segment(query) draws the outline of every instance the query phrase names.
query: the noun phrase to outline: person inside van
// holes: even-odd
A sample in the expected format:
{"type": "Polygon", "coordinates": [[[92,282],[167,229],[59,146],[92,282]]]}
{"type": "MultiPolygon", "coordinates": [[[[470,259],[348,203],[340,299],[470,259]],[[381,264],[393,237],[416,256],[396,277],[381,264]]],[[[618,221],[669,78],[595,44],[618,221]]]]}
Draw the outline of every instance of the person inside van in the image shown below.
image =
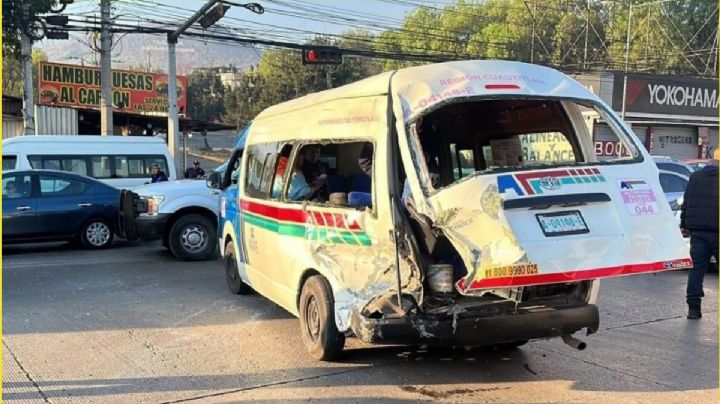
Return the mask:
{"type": "MultiPolygon", "coordinates": [[[[328,166],[324,162],[320,161],[320,146],[315,145],[304,146],[301,152],[303,157],[302,160],[302,172],[309,186],[312,186],[319,177],[328,175],[328,166]]],[[[324,180],[322,185],[310,199],[316,199],[324,201],[328,199],[328,192],[324,180]]]]}
{"type": "MultiPolygon", "coordinates": [[[[366,142],[358,158],[358,164],[363,173],[361,176],[365,177],[367,184],[371,183],[373,162],[373,147],[372,143],[366,142]]],[[[348,205],[355,207],[372,207],[372,197],[371,192],[366,192],[353,189],[348,195],[348,205]]]]}
{"type": "Polygon", "coordinates": [[[308,183],[303,172],[304,159],[297,159],[294,171],[291,177],[288,192],[288,199],[293,201],[306,200],[314,200],[319,192],[325,184],[325,178],[322,174],[312,182],[308,183]]]}
{"type": "Polygon", "coordinates": [[[151,183],[157,183],[161,182],[168,181],[168,179],[166,175],[163,171],[161,171],[159,164],[156,163],[152,165],[151,170],[151,183]]]}
{"type": "Polygon", "coordinates": [[[273,184],[272,194],[272,198],[278,198],[282,189],[283,185],[283,178],[287,168],[288,157],[283,156],[279,158],[278,163],[275,174],[273,184]]]}

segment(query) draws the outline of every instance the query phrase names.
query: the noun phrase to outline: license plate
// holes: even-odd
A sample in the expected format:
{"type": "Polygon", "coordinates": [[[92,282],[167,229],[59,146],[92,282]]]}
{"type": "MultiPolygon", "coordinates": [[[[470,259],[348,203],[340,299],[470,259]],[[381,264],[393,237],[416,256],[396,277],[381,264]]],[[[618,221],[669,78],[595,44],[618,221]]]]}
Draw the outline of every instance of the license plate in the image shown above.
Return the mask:
{"type": "Polygon", "coordinates": [[[537,219],[545,236],[549,237],[554,236],[581,234],[588,233],[589,230],[580,212],[581,211],[565,211],[563,212],[559,212],[543,214],[536,214],[537,219]]]}

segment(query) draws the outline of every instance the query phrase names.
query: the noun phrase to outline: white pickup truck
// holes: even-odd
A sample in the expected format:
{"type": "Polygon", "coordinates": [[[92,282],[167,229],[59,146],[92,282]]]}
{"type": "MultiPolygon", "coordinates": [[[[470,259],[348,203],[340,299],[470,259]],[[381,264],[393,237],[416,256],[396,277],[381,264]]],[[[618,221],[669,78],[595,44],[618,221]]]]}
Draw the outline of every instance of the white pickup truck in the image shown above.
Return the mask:
{"type": "MultiPolygon", "coordinates": [[[[162,239],[163,245],[167,248],[178,258],[182,260],[202,260],[210,258],[215,254],[217,247],[217,214],[220,195],[219,191],[207,187],[205,180],[179,180],[145,185],[132,190],[140,197],[147,202],[147,212],[139,214],[134,220],[134,232],[136,237],[142,240],[153,240],[162,239]]],[[[224,165],[216,169],[224,171],[224,165]]]]}
{"type": "MultiPolygon", "coordinates": [[[[182,260],[194,261],[207,259],[215,256],[217,249],[217,236],[220,190],[209,188],[205,180],[180,180],[144,185],[129,191],[123,191],[118,228],[120,235],[128,239],[155,240],[162,239],[163,245],[171,251],[173,255],[182,260]]],[[[246,137],[246,130],[242,129],[235,143],[235,154],[242,154],[246,137]]],[[[227,169],[227,161],[213,171],[224,174],[227,169]]],[[[237,178],[237,167],[233,167],[233,180],[237,178]]]]}

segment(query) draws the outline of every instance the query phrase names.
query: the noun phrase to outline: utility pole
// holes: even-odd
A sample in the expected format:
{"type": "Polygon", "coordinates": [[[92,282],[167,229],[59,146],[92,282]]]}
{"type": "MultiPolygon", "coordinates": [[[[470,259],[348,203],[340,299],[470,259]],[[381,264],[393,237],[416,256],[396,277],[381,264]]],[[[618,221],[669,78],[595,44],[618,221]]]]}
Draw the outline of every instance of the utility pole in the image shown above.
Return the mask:
{"type": "Polygon", "coordinates": [[[168,129],[167,134],[169,151],[175,161],[175,166],[178,167],[177,155],[179,131],[179,119],[177,101],[176,49],[175,49],[179,36],[206,13],[212,7],[220,0],[210,0],[181,26],[175,32],[167,34],[168,50],[168,129]]]}
{"type": "Polygon", "coordinates": [[[205,5],[192,16],[181,26],[176,31],[167,34],[168,51],[168,148],[175,162],[175,166],[178,167],[177,150],[179,135],[179,119],[177,102],[176,47],[177,41],[181,34],[202,18],[200,24],[203,28],[207,28],[223,17],[229,7],[222,4],[215,8],[208,14],[212,7],[218,3],[225,3],[237,6],[243,7],[257,14],[263,14],[264,8],[257,3],[239,4],[224,0],[209,0],[205,5]]]}
{"type": "Polygon", "coordinates": [[[111,48],[110,19],[111,7],[110,0],[101,0],[101,50],[100,54],[101,62],[101,103],[100,107],[101,117],[101,135],[106,136],[110,136],[114,135],[113,124],[112,80],[111,61],[111,48]]]}
{"type": "Polygon", "coordinates": [[[584,44],[583,69],[587,69],[587,60],[588,44],[589,24],[590,4],[590,0],[586,0],[586,20],[584,44]]]}
{"type": "Polygon", "coordinates": [[[34,100],[33,89],[32,66],[32,61],[31,57],[32,51],[32,40],[22,27],[28,27],[32,24],[30,12],[30,6],[29,2],[24,2],[22,6],[23,20],[22,26],[19,30],[21,42],[21,58],[24,83],[23,94],[23,108],[24,130],[24,135],[35,135],[34,118],[34,100]]]}

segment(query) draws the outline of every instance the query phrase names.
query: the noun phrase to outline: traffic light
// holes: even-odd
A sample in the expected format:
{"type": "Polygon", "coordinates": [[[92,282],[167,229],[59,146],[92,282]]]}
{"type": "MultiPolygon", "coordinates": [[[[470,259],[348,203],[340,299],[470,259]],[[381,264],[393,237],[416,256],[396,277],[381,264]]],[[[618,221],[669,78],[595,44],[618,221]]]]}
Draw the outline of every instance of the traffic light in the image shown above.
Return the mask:
{"type": "Polygon", "coordinates": [[[339,49],[330,47],[314,47],[312,48],[307,48],[302,50],[303,54],[302,53],[303,58],[302,62],[306,65],[338,65],[342,63],[342,53],[339,49]]]}

